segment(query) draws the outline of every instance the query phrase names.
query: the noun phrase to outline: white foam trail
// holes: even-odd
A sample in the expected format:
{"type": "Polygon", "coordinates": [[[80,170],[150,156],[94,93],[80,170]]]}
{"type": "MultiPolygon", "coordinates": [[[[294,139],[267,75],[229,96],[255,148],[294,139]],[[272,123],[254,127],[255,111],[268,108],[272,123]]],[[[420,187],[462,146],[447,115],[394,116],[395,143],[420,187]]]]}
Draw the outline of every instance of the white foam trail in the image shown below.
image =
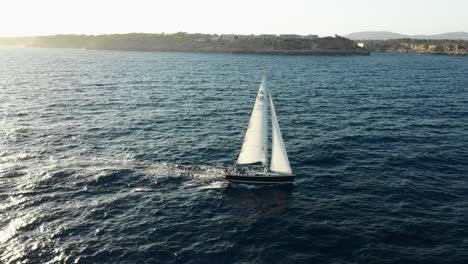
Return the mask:
{"type": "Polygon", "coordinates": [[[150,188],[137,188],[133,189],[133,192],[153,192],[154,190],[150,188]]]}
{"type": "Polygon", "coordinates": [[[262,186],[258,186],[254,185],[243,184],[235,183],[236,184],[231,184],[232,187],[237,188],[249,189],[250,190],[255,189],[262,188],[262,186]]]}
{"type": "Polygon", "coordinates": [[[224,188],[229,184],[225,181],[216,181],[214,182],[213,182],[205,186],[202,186],[198,189],[220,189],[224,188]]]}
{"type": "Polygon", "coordinates": [[[223,176],[223,169],[209,166],[185,166],[176,164],[164,163],[159,164],[155,164],[151,166],[148,170],[150,174],[156,175],[161,177],[174,176],[186,177],[194,179],[200,179],[204,180],[222,178],[223,176]]]}

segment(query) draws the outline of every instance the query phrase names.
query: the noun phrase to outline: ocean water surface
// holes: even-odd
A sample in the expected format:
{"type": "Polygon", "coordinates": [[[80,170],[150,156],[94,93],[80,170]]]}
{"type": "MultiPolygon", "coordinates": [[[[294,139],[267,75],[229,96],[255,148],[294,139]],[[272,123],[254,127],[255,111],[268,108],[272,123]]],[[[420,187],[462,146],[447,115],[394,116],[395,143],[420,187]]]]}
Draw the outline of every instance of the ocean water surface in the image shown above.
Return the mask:
{"type": "Polygon", "coordinates": [[[133,52],[0,47],[0,263],[468,263],[468,57],[376,53],[369,56],[295,56],[133,52]],[[256,188],[227,185],[222,176],[223,167],[233,165],[239,151],[261,77],[266,72],[276,109],[292,168],[297,177],[296,185],[256,188]]]}

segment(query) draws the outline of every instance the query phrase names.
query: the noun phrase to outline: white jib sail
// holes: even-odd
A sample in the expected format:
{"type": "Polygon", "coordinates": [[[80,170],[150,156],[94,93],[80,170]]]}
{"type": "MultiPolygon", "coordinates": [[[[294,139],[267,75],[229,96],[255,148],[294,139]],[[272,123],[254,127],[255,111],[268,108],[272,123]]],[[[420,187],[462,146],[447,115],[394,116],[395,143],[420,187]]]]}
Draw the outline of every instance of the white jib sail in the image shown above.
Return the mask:
{"type": "Polygon", "coordinates": [[[243,165],[261,162],[263,166],[267,166],[267,159],[268,149],[267,140],[268,136],[267,119],[267,93],[265,77],[263,77],[261,82],[252,112],[248,128],[246,132],[240,153],[236,164],[243,165]]]}
{"type": "Polygon", "coordinates": [[[276,114],[271,94],[269,94],[270,105],[271,109],[272,129],[272,152],[270,170],[278,173],[282,175],[293,175],[292,172],[283,140],[276,114]]]}

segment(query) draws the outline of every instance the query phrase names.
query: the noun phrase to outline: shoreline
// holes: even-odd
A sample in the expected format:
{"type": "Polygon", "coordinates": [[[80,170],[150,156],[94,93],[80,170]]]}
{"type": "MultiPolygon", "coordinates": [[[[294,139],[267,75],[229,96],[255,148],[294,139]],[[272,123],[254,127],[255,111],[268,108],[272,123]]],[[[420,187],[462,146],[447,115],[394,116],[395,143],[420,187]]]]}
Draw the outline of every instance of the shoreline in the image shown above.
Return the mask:
{"type": "Polygon", "coordinates": [[[297,35],[219,35],[178,33],[174,34],[143,34],[134,33],[130,34],[99,35],[95,36],[87,35],[61,35],[32,37],[0,38],[0,45],[52,48],[69,48],[103,50],[147,51],[166,52],[187,52],[241,54],[268,54],[291,55],[370,55],[370,50],[358,46],[356,42],[339,36],[320,38],[314,35],[301,36],[297,35]]]}
{"type": "Polygon", "coordinates": [[[417,39],[393,39],[389,40],[365,40],[357,41],[363,43],[366,48],[373,52],[381,52],[404,53],[422,54],[439,55],[448,55],[459,56],[468,55],[468,40],[431,40],[427,39],[423,40],[417,39]]]}

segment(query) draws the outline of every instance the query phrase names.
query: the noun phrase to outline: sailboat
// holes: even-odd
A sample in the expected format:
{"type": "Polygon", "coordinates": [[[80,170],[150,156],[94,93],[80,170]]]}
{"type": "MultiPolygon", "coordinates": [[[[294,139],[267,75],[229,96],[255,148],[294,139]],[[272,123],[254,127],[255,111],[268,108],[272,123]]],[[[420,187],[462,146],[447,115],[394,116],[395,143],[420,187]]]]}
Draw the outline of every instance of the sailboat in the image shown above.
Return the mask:
{"type": "Polygon", "coordinates": [[[226,170],[226,178],[229,182],[244,184],[262,184],[267,185],[283,183],[294,183],[294,178],[285,147],[277,118],[272,97],[266,86],[266,77],[263,76],[255,101],[250,120],[236,164],[238,168],[231,168],[226,170]],[[271,115],[272,145],[271,161],[268,165],[268,106],[270,106],[271,115]],[[261,165],[264,171],[258,171],[245,168],[250,165],[261,165]]]}

